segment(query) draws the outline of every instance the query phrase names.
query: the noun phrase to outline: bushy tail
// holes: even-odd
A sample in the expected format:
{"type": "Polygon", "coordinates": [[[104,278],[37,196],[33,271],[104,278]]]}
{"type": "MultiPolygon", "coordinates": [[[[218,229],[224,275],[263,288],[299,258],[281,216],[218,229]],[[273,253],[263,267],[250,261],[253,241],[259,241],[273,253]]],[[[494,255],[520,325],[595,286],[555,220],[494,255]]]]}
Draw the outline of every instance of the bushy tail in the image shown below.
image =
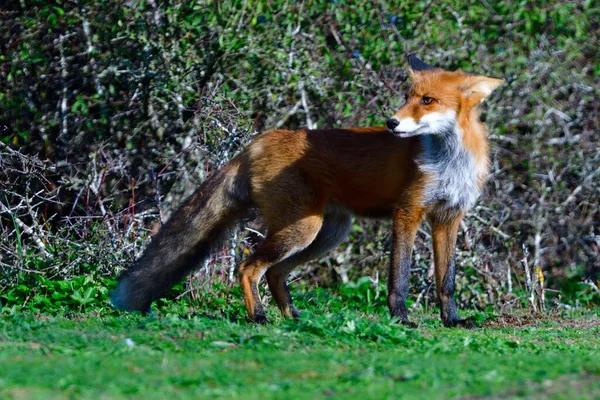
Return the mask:
{"type": "Polygon", "coordinates": [[[224,240],[229,228],[244,216],[251,204],[248,169],[241,155],[228,164],[205,181],[184,203],[154,237],[142,256],[120,278],[118,284],[111,296],[113,306],[125,310],[148,311],[153,300],[159,297],[206,259],[217,246],[224,240]]]}

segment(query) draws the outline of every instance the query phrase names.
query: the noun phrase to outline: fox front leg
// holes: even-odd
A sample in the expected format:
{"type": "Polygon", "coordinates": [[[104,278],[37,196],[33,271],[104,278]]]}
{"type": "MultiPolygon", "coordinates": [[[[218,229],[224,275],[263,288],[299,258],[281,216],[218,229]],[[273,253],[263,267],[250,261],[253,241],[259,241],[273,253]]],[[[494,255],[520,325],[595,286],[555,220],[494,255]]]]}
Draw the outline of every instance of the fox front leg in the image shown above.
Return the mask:
{"type": "Polygon", "coordinates": [[[439,300],[440,300],[441,317],[443,324],[447,327],[461,327],[469,329],[475,329],[476,327],[469,319],[459,319],[458,309],[454,298],[455,288],[455,274],[456,276],[455,251],[458,230],[462,217],[462,213],[458,216],[453,218],[441,218],[433,216],[431,219],[433,242],[436,286],[439,300]]]}
{"type": "Polygon", "coordinates": [[[423,210],[408,210],[402,209],[395,212],[393,224],[392,250],[389,270],[388,283],[388,292],[387,303],[391,316],[399,319],[401,323],[412,327],[416,327],[416,323],[411,323],[408,318],[408,313],[406,302],[409,290],[410,271],[412,258],[412,250],[417,230],[423,216],[423,210]]]}

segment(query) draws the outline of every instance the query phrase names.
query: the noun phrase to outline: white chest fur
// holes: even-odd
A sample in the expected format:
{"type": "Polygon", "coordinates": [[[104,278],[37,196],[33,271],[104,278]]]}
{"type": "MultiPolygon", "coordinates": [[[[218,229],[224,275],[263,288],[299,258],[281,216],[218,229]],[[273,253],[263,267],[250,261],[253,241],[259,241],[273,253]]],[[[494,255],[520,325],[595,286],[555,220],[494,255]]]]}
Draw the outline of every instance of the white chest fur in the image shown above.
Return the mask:
{"type": "Polygon", "coordinates": [[[461,144],[462,132],[454,131],[441,135],[425,135],[421,137],[423,152],[418,161],[419,169],[430,177],[429,183],[425,188],[424,205],[440,207],[444,210],[452,209],[465,211],[472,207],[480,194],[479,182],[485,171],[485,167],[477,165],[474,155],[461,144]]]}

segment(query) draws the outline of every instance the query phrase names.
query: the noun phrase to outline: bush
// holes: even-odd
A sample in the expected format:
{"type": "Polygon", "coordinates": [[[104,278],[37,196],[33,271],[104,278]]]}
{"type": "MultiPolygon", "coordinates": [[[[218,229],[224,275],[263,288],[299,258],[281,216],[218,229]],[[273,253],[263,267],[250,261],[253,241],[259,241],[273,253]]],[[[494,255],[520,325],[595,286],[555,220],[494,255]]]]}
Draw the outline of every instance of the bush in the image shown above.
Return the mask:
{"type": "MultiPolygon", "coordinates": [[[[597,44],[592,40],[599,32],[600,9],[589,1],[499,2],[353,2],[349,1],[265,2],[167,1],[112,1],[71,3],[30,0],[0,5],[1,62],[0,75],[0,204],[0,284],[3,301],[13,304],[6,293],[19,287],[39,285],[38,275],[51,280],[67,280],[83,274],[97,280],[114,276],[135,258],[150,235],[185,196],[209,174],[233,156],[260,131],[273,128],[325,127],[382,124],[401,104],[406,82],[405,53],[416,50],[429,64],[506,78],[508,83],[483,108],[492,139],[492,173],[481,200],[465,221],[459,240],[458,262],[463,266],[458,283],[460,303],[483,308],[490,304],[508,306],[521,304],[516,295],[527,291],[523,266],[528,265],[533,282],[545,277],[544,286],[562,290],[558,303],[598,303],[597,285],[600,263],[599,161],[600,97],[597,44]]],[[[388,223],[358,221],[348,242],[300,274],[306,284],[344,282],[368,275],[377,283],[387,261],[388,223]]],[[[252,237],[236,234],[233,253],[225,249],[188,281],[194,288],[209,277],[230,284],[233,265],[252,244],[252,237]]],[[[414,302],[432,295],[427,228],[419,233],[414,265],[414,302]]]]}

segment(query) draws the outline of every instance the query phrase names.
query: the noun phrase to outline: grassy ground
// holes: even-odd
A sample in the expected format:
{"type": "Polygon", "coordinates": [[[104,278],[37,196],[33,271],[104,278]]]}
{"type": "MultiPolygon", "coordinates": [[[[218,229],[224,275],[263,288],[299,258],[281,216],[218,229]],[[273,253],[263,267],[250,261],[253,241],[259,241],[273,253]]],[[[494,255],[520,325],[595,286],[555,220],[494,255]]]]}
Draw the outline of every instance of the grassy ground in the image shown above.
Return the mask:
{"type": "Polygon", "coordinates": [[[444,329],[433,313],[415,315],[419,328],[411,329],[395,324],[387,317],[383,305],[365,311],[359,304],[335,303],[324,291],[316,301],[300,301],[304,311],[301,320],[287,321],[276,318],[267,326],[256,326],[209,309],[205,313],[160,311],[154,318],[108,312],[53,316],[12,313],[0,319],[0,398],[246,398],[434,398],[490,396],[500,398],[600,398],[600,321],[596,315],[538,317],[475,315],[483,327],[476,331],[444,329]]]}

